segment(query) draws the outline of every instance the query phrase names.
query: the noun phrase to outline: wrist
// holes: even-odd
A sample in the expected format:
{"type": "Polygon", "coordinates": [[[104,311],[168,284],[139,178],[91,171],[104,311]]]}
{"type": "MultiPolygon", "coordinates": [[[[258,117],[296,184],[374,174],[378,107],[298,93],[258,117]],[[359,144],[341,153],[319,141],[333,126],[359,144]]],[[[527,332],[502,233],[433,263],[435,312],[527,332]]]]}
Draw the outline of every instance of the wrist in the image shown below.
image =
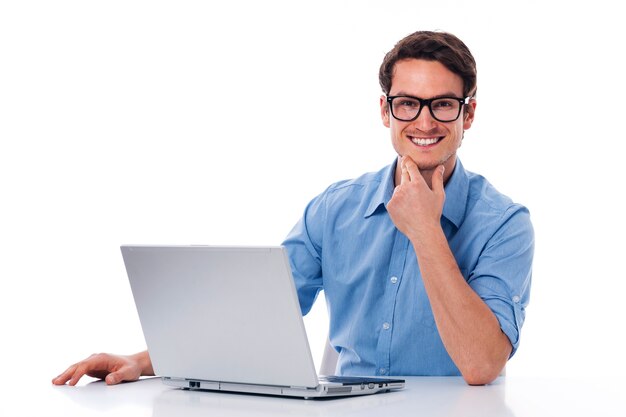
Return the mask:
{"type": "Polygon", "coordinates": [[[444,234],[440,224],[432,224],[434,225],[424,226],[407,236],[411,242],[415,250],[423,249],[432,248],[434,243],[438,242],[442,239],[447,242],[444,234]]]}
{"type": "Polygon", "coordinates": [[[154,372],[149,354],[147,350],[135,354],[130,356],[135,362],[136,360],[137,365],[140,370],[141,376],[155,376],[154,372]]]}

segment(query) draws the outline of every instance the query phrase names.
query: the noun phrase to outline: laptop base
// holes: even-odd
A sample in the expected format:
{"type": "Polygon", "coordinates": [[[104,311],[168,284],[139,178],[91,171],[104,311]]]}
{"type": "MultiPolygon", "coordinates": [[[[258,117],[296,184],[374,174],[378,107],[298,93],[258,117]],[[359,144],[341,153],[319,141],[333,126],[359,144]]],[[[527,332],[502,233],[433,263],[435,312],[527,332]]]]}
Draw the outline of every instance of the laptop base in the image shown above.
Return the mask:
{"type": "MultiPolygon", "coordinates": [[[[403,388],[405,381],[401,379],[381,378],[358,378],[359,382],[355,378],[346,382],[321,382],[316,388],[298,387],[291,387],[249,384],[224,382],[197,380],[180,378],[162,377],[163,384],[187,390],[214,391],[279,396],[287,396],[308,399],[352,396],[357,395],[368,395],[403,388]]],[[[332,377],[339,380],[344,377],[332,377]]]]}

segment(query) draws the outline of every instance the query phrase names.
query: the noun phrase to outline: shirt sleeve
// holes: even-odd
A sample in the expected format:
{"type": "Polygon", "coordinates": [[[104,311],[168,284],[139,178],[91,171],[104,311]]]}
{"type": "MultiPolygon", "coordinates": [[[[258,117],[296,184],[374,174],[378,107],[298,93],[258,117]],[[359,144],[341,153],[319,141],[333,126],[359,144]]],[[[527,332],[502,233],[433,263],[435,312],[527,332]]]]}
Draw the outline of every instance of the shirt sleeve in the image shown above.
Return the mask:
{"type": "Polygon", "coordinates": [[[322,265],[322,250],[323,228],[325,216],[325,194],[321,194],[308,204],[302,217],[288,235],[282,244],[287,250],[302,313],[305,316],[310,310],[319,292],[323,288],[322,265]]]}
{"type": "Polygon", "coordinates": [[[500,324],[502,330],[510,340],[512,347],[511,358],[517,349],[520,341],[520,331],[525,319],[525,310],[529,301],[532,270],[532,262],[534,251],[534,234],[528,210],[524,206],[514,205],[505,212],[500,226],[489,240],[482,252],[474,269],[470,274],[468,281],[470,286],[492,310],[500,324]]]}

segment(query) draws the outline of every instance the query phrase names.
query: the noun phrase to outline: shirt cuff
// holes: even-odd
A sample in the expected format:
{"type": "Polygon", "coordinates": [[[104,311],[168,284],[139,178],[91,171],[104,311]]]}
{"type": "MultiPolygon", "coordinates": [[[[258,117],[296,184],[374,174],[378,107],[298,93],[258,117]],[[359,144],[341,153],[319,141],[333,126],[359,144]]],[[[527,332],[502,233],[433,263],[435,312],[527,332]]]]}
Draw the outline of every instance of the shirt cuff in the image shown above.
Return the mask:
{"type": "Polygon", "coordinates": [[[518,298],[514,297],[512,299],[496,296],[487,298],[483,298],[483,300],[493,312],[499,322],[501,329],[508,338],[512,346],[512,350],[509,358],[511,358],[515,353],[519,345],[520,340],[519,336],[521,327],[523,323],[525,315],[525,312],[518,298]]]}

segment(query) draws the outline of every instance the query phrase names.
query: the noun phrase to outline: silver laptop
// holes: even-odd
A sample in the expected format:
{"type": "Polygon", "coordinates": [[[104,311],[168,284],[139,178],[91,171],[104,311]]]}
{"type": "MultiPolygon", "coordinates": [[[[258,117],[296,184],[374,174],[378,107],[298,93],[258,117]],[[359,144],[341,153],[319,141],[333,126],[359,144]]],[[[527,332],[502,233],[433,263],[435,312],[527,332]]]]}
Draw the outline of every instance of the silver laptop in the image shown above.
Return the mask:
{"type": "Polygon", "coordinates": [[[125,246],[121,249],[140,320],[155,373],[168,385],[195,390],[214,390],[311,398],[370,394],[404,388],[404,379],[365,377],[318,377],[311,354],[286,251],[283,247],[154,246],[125,246]]]}

